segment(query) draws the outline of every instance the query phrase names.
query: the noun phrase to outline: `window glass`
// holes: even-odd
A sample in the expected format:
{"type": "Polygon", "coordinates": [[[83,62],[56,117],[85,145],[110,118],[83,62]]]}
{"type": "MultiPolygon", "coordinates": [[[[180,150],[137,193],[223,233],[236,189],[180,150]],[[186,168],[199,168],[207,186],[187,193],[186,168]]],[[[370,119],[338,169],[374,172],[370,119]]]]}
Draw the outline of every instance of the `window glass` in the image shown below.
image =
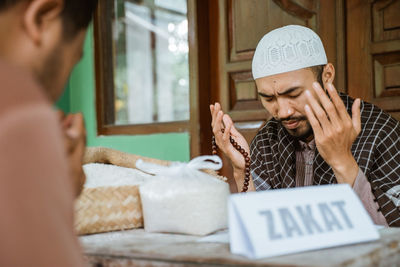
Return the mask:
{"type": "Polygon", "coordinates": [[[119,125],[132,124],[142,124],[162,122],[184,121],[189,120],[189,81],[187,4],[186,0],[115,0],[114,5],[115,10],[113,26],[114,83],[115,93],[115,124],[119,125]]]}

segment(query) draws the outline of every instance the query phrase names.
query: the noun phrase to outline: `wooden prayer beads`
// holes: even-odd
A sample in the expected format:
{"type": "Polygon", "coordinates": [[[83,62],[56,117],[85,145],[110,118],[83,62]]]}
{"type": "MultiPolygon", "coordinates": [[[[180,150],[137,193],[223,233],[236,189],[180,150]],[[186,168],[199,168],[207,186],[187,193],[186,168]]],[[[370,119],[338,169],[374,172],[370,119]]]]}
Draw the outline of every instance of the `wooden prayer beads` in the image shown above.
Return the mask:
{"type": "MultiPolygon", "coordinates": [[[[242,154],[245,160],[245,174],[244,185],[241,192],[247,192],[249,184],[250,178],[250,158],[247,152],[230,136],[230,142],[236,150],[242,154]]],[[[219,152],[217,152],[218,147],[215,140],[215,136],[213,136],[212,139],[212,154],[215,155],[219,152]]],[[[224,129],[221,129],[222,133],[224,133],[224,129]]]]}

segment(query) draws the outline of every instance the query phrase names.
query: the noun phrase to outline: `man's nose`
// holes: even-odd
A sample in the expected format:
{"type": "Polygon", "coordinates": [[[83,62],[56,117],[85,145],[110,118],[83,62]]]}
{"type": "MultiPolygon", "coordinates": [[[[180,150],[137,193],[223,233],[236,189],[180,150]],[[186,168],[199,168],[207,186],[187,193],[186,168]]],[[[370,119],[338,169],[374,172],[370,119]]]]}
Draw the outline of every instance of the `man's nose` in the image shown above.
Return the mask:
{"type": "Polygon", "coordinates": [[[281,119],[285,119],[293,115],[294,114],[294,110],[290,104],[289,101],[285,100],[278,100],[277,102],[278,114],[278,118],[281,119]]]}

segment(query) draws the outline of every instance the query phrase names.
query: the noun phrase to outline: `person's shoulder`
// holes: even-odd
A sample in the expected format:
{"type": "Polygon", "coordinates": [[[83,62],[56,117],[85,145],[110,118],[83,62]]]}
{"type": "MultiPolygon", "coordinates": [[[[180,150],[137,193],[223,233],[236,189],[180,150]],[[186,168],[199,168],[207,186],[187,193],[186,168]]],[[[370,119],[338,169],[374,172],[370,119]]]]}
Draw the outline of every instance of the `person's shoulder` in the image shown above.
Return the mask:
{"type": "Polygon", "coordinates": [[[400,123],[396,119],[386,112],[377,106],[371,103],[362,100],[361,109],[361,119],[366,128],[367,127],[373,129],[378,129],[384,131],[392,131],[393,129],[397,129],[397,131],[400,131],[400,123]]]}
{"type": "Polygon", "coordinates": [[[263,142],[276,138],[276,137],[278,133],[278,122],[274,119],[273,118],[271,119],[265,123],[265,125],[260,128],[255,136],[252,141],[252,145],[254,145],[259,142],[261,141],[263,142]]]}
{"type": "Polygon", "coordinates": [[[0,60],[0,86],[1,90],[0,107],[0,116],[12,110],[29,106],[37,105],[51,107],[51,105],[43,90],[28,71],[4,62],[0,60]]]}
{"type": "MultiPolygon", "coordinates": [[[[360,113],[361,116],[362,130],[364,134],[369,135],[373,132],[373,135],[378,135],[382,138],[395,134],[395,135],[400,136],[400,122],[393,117],[389,114],[377,106],[373,104],[363,100],[361,100],[360,113]]],[[[351,109],[354,99],[346,94],[342,93],[340,95],[344,102],[350,115],[351,113],[351,109]]]]}

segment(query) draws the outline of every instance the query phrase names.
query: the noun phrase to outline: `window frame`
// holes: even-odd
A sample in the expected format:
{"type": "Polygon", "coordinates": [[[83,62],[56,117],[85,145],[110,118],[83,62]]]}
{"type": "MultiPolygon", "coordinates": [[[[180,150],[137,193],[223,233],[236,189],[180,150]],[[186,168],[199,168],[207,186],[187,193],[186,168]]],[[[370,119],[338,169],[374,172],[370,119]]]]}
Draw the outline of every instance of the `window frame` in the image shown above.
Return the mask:
{"type": "Polygon", "coordinates": [[[189,56],[189,103],[190,117],[188,121],[165,122],[158,122],[146,124],[137,124],[115,125],[114,94],[114,72],[113,55],[109,51],[113,51],[112,34],[112,18],[114,10],[114,0],[107,1],[99,1],[97,9],[94,18],[94,42],[95,72],[96,94],[97,134],[100,135],[139,135],[169,133],[180,133],[185,132],[189,133],[190,137],[191,154],[195,155],[199,154],[199,130],[197,126],[199,118],[198,109],[198,72],[197,68],[198,64],[198,58],[196,16],[196,0],[187,0],[188,34],[189,56]]]}

